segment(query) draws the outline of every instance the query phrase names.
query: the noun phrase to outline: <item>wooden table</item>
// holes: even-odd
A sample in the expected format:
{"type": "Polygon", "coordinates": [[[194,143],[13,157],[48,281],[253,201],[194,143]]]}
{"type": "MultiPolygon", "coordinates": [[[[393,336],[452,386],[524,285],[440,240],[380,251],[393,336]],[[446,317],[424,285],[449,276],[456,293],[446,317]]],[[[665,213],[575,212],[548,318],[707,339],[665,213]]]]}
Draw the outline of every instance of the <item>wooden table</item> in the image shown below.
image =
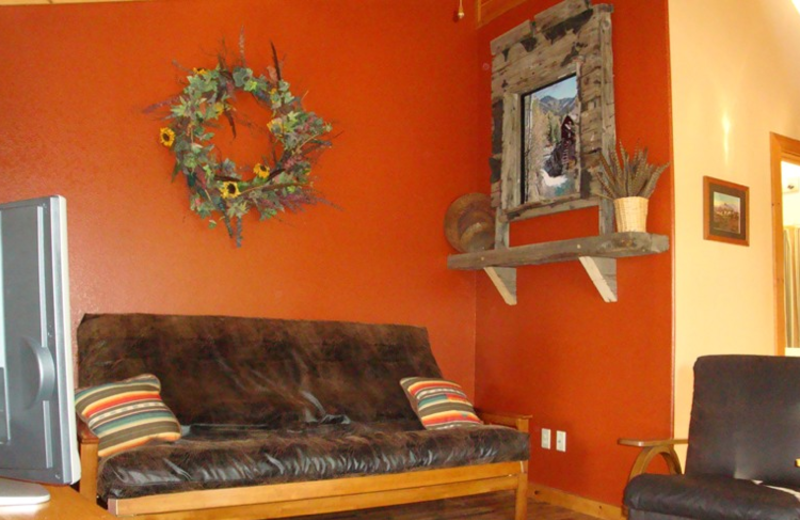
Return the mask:
{"type": "Polygon", "coordinates": [[[51,495],[50,502],[33,506],[18,506],[0,507],[0,520],[94,520],[115,519],[108,512],[79,495],[76,491],[67,486],[45,486],[51,495]]]}

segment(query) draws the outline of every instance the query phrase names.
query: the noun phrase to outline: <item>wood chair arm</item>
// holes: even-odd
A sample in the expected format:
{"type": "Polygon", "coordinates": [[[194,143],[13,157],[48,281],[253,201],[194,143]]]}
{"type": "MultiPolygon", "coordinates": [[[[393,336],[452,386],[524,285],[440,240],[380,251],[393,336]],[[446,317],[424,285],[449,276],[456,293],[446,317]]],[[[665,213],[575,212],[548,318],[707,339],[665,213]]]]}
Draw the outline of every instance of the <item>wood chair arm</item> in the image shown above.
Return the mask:
{"type": "Polygon", "coordinates": [[[493,411],[489,411],[481,409],[476,409],[476,413],[485,423],[506,426],[516,429],[521,432],[529,433],[529,421],[531,417],[530,415],[493,411]]]}
{"type": "Polygon", "coordinates": [[[78,485],[79,493],[93,503],[97,501],[97,486],[98,464],[99,463],[98,452],[99,439],[88,427],[88,426],[79,419],[77,421],[80,458],[81,466],[81,478],[78,485]]]}
{"type": "Polygon", "coordinates": [[[99,444],[99,438],[89,429],[88,425],[79,419],[77,421],[78,436],[80,444],[99,444]]]}
{"type": "Polygon", "coordinates": [[[618,444],[626,446],[647,448],[648,447],[663,445],[668,445],[687,444],[689,439],[669,439],[647,440],[638,439],[620,438],[618,440],[618,444]]]}
{"type": "Polygon", "coordinates": [[[680,461],[674,449],[675,445],[688,443],[688,439],[673,439],[645,440],[624,438],[620,438],[617,443],[624,446],[638,447],[642,449],[635,461],[628,478],[628,482],[635,477],[644,473],[652,460],[657,456],[661,456],[667,465],[669,474],[676,475],[682,474],[682,470],[680,461]]]}

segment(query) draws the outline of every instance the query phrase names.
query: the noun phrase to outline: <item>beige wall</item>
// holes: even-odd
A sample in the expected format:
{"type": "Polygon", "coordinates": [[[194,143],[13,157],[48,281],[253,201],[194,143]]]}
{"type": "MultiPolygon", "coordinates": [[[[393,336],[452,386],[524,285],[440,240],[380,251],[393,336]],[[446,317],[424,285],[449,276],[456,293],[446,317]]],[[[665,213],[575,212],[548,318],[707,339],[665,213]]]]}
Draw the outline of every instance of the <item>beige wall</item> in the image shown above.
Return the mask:
{"type": "Polygon", "coordinates": [[[800,46],[800,15],[789,0],[669,0],[674,146],[675,198],[675,296],[674,426],[676,437],[687,436],[692,390],[692,365],[698,356],[721,353],[774,354],[771,217],[769,155],[769,132],[800,139],[800,92],[797,71],[788,64],[800,64],[795,54],[800,46]],[[745,247],[703,240],[702,214],[702,176],[707,175],[750,186],[750,247],[745,247]]]}

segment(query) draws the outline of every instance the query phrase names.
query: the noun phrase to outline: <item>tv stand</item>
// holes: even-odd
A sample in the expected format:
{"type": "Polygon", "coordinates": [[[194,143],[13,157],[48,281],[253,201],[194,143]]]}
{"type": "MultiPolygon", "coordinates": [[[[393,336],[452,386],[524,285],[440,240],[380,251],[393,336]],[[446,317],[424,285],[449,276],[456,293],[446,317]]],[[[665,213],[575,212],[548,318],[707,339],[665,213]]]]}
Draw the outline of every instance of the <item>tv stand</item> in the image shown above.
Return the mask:
{"type": "Polygon", "coordinates": [[[39,484],[8,479],[0,478],[0,507],[5,506],[26,506],[40,504],[50,500],[50,494],[43,486],[39,484]]]}
{"type": "Polygon", "coordinates": [[[94,503],[84,498],[69,486],[49,486],[44,486],[51,496],[49,501],[38,505],[26,506],[0,506],[0,520],[107,520],[116,518],[94,503]]]}

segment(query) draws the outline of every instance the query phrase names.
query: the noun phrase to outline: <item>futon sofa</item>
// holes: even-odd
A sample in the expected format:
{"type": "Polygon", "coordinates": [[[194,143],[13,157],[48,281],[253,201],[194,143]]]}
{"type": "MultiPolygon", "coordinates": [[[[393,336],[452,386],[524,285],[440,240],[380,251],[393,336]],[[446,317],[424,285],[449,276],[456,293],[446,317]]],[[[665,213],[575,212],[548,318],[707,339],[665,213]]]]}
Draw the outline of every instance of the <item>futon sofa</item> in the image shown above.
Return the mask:
{"type": "Polygon", "coordinates": [[[424,430],[398,382],[407,376],[441,377],[424,329],[413,326],[228,317],[108,314],[85,316],[78,329],[79,385],[88,387],[150,373],[161,380],[161,396],[182,424],[183,437],[175,442],[155,442],[97,460],[97,438],[84,426],[80,432],[82,471],[80,493],[107,506],[114,515],[157,519],[249,519],[278,518],[399,504],[506,490],[516,491],[515,519],[525,519],[529,445],[527,416],[483,412],[484,426],[424,430]]]}

